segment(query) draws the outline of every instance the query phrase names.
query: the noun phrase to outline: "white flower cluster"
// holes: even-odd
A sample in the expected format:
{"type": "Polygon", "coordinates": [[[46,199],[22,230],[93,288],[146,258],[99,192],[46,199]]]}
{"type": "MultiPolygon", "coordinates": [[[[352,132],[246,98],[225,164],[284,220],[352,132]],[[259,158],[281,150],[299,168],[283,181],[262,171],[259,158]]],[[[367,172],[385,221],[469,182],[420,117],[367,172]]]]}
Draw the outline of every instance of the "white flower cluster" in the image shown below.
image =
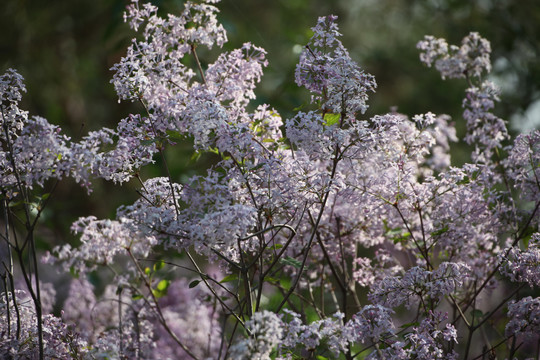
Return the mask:
{"type": "Polygon", "coordinates": [[[468,265],[461,263],[454,263],[444,262],[436,269],[431,271],[419,266],[413,267],[408,270],[401,276],[387,277],[373,287],[369,297],[372,302],[393,308],[405,304],[408,309],[415,305],[420,301],[428,298],[438,302],[445,296],[455,293],[462,285],[466,279],[470,269],[468,265]]]}
{"type": "Polygon", "coordinates": [[[508,316],[510,320],[506,326],[505,333],[508,336],[521,334],[527,337],[537,338],[540,333],[540,298],[533,298],[529,296],[516,301],[511,301],[508,306],[508,316]]]}
{"type": "Polygon", "coordinates": [[[461,46],[452,45],[448,45],[445,39],[438,39],[432,36],[425,36],[424,40],[419,42],[416,47],[422,51],[420,57],[421,61],[431,67],[434,63],[436,69],[440,72],[443,79],[450,78],[480,77],[484,71],[488,74],[491,70],[490,54],[491,50],[490,43],[476,32],[472,32],[462,40],[461,46]]]}
{"type": "Polygon", "coordinates": [[[267,311],[256,312],[251,319],[245,323],[246,327],[250,334],[249,337],[234,344],[230,350],[230,358],[236,360],[248,360],[252,359],[261,360],[265,360],[270,359],[270,354],[275,347],[279,344],[283,336],[283,332],[281,319],[275,313],[267,311]]]}

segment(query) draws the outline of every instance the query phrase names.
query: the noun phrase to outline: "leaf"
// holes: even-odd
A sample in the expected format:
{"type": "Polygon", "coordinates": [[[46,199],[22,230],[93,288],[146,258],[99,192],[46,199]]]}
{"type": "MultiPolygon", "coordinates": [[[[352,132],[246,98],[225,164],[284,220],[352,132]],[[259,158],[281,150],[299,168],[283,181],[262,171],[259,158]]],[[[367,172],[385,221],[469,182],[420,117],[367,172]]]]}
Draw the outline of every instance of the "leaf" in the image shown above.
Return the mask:
{"type": "Polygon", "coordinates": [[[170,139],[177,140],[184,140],[185,138],[186,137],[179,132],[174,130],[166,130],[166,133],[170,139]]]}
{"type": "Polygon", "coordinates": [[[189,283],[189,288],[193,288],[197,286],[201,281],[202,280],[194,280],[189,283]]]}
{"type": "Polygon", "coordinates": [[[201,153],[197,151],[193,153],[190,159],[191,162],[196,162],[200,159],[201,155],[201,153]]]}
{"type": "Polygon", "coordinates": [[[470,183],[471,179],[467,176],[464,177],[464,178],[456,183],[456,185],[465,185],[470,183]]]}
{"type": "Polygon", "coordinates": [[[434,237],[439,236],[445,233],[449,230],[448,226],[447,226],[443,227],[444,228],[438,230],[431,233],[431,236],[434,237]]]}
{"type": "Polygon", "coordinates": [[[285,258],[280,260],[281,263],[288,265],[294,266],[294,267],[299,269],[302,265],[303,264],[299,261],[289,256],[285,258]]]}
{"type": "Polygon", "coordinates": [[[271,249],[276,250],[281,248],[284,246],[281,244],[276,244],[268,248],[271,249]]]}
{"type": "Polygon", "coordinates": [[[148,146],[153,144],[159,141],[157,140],[159,139],[146,139],[148,140],[143,140],[139,143],[141,143],[141,145],[148,146]]]}
{"type": "Polygon", "coordinates": [[[171,282],[170,280],[164,280],[166,279],[159,281],[155,289],[152,289],[152,292],[155,297],[158,298],[165,296],[167,293],[168,288],[171,282]]]}
{"type": "Polygon", "coordinates": [[[332,126],[339,123],[341,116],[340,114],[338,114],[328,113],[324,115],[324,121],[326,126],[332,126]]]}
{"type": "Polygon", "coordinates": [[[481,310],[475,309],[476,310],[472,310],[471,313],[472,316],[477,319],[481,318],[485,315],[484,314],[481,310]]]}
{"type": "Polygon", "coordinates": [[[148,267],[147,266],[144,270],[144,272],[146,275],[150,275],[151,271],[152,270],[148,267]]]}
{"type": "Polygon", "coordinates": [[[400,328],[404,329],[414,326],[418,326],[419,324],[419,322],[409,322],[411,323],[406,323],[400,326],[400,328]]]}
{"type": "Polygon", "coordinates": [[[406,232],[398,236],[394,237],[393,239],[393,243],[396,244],[400,243],[404,243],[411,237],[411,233],[410,232],[406,232]]]}
{"type": "Polygon", "coordinates": [[[166,279],[162,280],[157,284],[156,289],[157,290],[161,292],[166,292],[171,282],[170,280],[164,280],[166,279]]]}
{"type": "Polygon", "coordinates": [[[300,106],[293,108],[293,111],[296,112],[302,110],[306,105],[306,103],[301,104],[300,106]]]}
{"type": "Polygon", "coordinates": [[[401,234],[402,230],[401,228],[397,228],[393,229],[389,229],[386,233],[385,235],[391,237],[401,234]]]}
{"type": "Polygon", "coordinates": [[[162,260],[160,260],[156,262],[153,267],[154,271],[156,271],[160,270],[165,266],[165,262],[162,260]]]}
{"type": "Polygon", "coordinates": [[[144,297],[140,294],[135,294],[133,295],[132,296],[132,300],[138,300],[143,298],[144,297]]]}
{"type": "Polygon", "coordinates": [[[220,282],[220,283],[224,283],[233,281],[238,279],[238,274],[232,274],[225,276],[220,282]]]}

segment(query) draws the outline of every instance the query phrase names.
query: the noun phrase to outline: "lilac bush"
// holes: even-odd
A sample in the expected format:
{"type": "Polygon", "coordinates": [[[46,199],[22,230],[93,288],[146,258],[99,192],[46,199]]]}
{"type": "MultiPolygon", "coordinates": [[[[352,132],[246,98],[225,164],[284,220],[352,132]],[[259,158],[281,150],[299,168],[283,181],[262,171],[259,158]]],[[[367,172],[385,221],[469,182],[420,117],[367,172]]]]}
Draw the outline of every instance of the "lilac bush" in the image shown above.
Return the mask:
{"type": "Polygon", "coordinates": [[[270,105],[254,106],[255,89],[267,64],[264,50],[250,43],[222,54],[205,66],[198,56],[198,47],[222,47],[228,36],[217,20],[216,0],[186,3],[180,15],[159,16],[157,6],[131,1],[124,18],[142,36],[133,40],[124,58],[113,67],[113,83],[120,101],[140,102],[143,112],[121,119],[116,129],[100,129],[74,142],[57,127],[18,108],[25,89],[22,76],[10,69],[0,77],[1,135],[0,162],[4,257],[2,261],[3,290],[0,300],[0,354],[7,358],[141,359],[287,359],[310,358],[420,359],[519,358],[539,351],[538,312],[540,217],[540,131],[519,135],[512,142],[504,121],[491,112],[499,99],[496,85],[486,79],[491,69],[489,42],[474,32],[464,38],[460,47],[428,35],[418,43],[421,61],[439,71],[443,78],[467,80],[463,103],[467,133],[464,140],[474,148],[470,162],[460,167],[451,166],[450,148],[458,139],[449,115],[428,113],[409,116],[392,111],[363,120],[370,94],[378,87],[373,77],[352,60],[341,41],[336,16],[319,17],[311,39],[301,54],[295,75],[296,83],[311,93],[311,104],[285,121],[270,105]],[[34,236],[42,213],[58,181],[70,177],[90,192],[95,179],[102,178],[119,184],[137,180],[139,198],[132,204],[119,206],[115,219],[81,218],[71,226],[79,245],[64,244],[39,257],[34,236]],[[169,170],[164,151],[182,141],[192,141],[194,153],[214,153],[220,159],[204,173],[179,183],[169,170]],[[40,283],[38,259],[74,276],[65,299],[54,304],[52,286],[40,283]],[[162,159],[162,176],[142,179],[140,170],[162,159]],[[13,279],[22,277],[23,286],[13,279]]]}

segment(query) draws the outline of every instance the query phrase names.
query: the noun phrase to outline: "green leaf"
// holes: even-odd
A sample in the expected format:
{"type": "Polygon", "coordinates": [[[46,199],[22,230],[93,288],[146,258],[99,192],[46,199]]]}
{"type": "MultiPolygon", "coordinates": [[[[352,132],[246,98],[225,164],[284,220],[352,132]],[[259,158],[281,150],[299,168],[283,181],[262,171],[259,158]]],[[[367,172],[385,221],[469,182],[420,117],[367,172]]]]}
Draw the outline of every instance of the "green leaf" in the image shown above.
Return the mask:
{"type": "Polygon", "coordinates": [[[234,281],[238,279],[238,274],[232,274],[228,275],[221,280],[220,283],[224,283],[234,281]]]}
{"type": "Polygon", "coordinates": [[[445,233],[449,230],[448,226],[447,226],[443,227],[444,228],[438,230],[431,233],[431,236],[434,237],[439,236],[445,233]]]}
{"type": "Polygon", "coordinates": [[[392,237],[401,234],[402,230],[401,228],[397,228],[393,229],[389,229],[385,234],[387,236],[392,237]]]}
{"type": "Polygon", "coordinates": [[[165,266],[165,262],[162,260],[160,260],[156,262],[153,266],[154,271],[156,271],[160,270],[165,266]]]}
{"type": "Polygon", "coordinates": [[[406,232],[398,236],[394,237],[393,239],[393,243],[396,244],[400,243],[404,243],[411,237],[411,233],[410,232],[406,232]]]}
{"type": "Polygon", "coordinates": [[[470,183],[471,179],[467,176],[465,176],[464,179],[461,180],[456,183],[458,185],[465,185],[469,183],[470,183]]]}
{"type": "Polygon", "coordinates": [[[484,314],[481,310],[475,309],[476,310],[472,310],[471,313],[472,316],[477,319],[481,318],[485,315],[484,314]]]}
{"type": "Polygon", "coordinates": [[[189,288],[193,288],[197,286],[201,281],[202,280],[194,280],[189,283],[189,288]]]}
{"type": "Polygon", "coordinates": [[[152,270],[148,267],[147,266],[144,270],[144,272],[146,275],[150,275],[151,271],[152,270]]]}
{"type": "Polygon", "coordinates": [[[301,104],[300,106],[293,108],[293,111],[297,112],[298,111],[302,110],[306,105],[306,103],[301,104]]]}
{"type": "Polygon", "coordinates": [[[171,283],[170,280],[166,280],[164,279],[159,282],[156,288],[157,290],[162,291],[166,291],[171,283]]]}
{"type": "Polygon", "coordinates": [[[164,280],[166,279],[159,281],[155,289],[152,289],[152,292],[155,297],[158,298],[165,296],[167,293],[168,288],[171,282],[170,280],[164,280]]]}
{"type": "Polygon", "coordinates": [[[152,144],[157,142],[159,140],[155,139],[151,139],[147,140],[143,140],[141,141],[141,145],[147,146],[152,145],[152,144]]]}
{"type": "Polygon", "coordinates": [[[282,248],[284,246],[281,244],[276,244],[272,246],[269,248],[275,250],[282,248]]]}
{"type": "Polygon", "coordinates": [[[285,258],[280,260],[280,262],[284,264],[293,266],[299,269],[302,265],[303,264],[299,261],[289,256],[285,258]]]}
{"type": "Polygon", "coordinates": [[[143,298],[144,297],[140,294],[134,294],[133,296],[132,294],[132,299],[134,300],[138,300],[143,298]]]}
{"type": "Polygon", "coordinates": [[[201,155],[201,153],[197,151],[193,153],[190,159],[191,162],[196,162],[200,159],[201,155]]]}
{"type": "Polygon", "coordinates": [[[414,326],[418,326],[419,324],[419,322],[409,322],[411,323],[406,323],[400,326],[400,328],[404,329],[407,328],[414,326]]]}
{"type": "Polygon", "coordinates": [[[339,123],[341,116],[340,114],[338,114],[328,113],[324,115],[324,121],[326,126],[332,126],[339,123]]]}
{"type": "Polygon", "coordinates": [[[179,132],[174,130],[166,130],[166,133],[170,139],[177,140],[184,140],[185,138],[186,137],[179,132]]]}
{"type": "Polygon", "coordinates": [[[13,202],[9,203],[8,206],[9,207],[15,207],[19,206],[19,205],[24,203],[24,201],[20,200],[22,201],[13,202]]]}
{"type": "Polygon", "coordinates": [[[267,277],[269,276],[265,277],[265,282],[266,280],[269,284],[270,283],[274,284],[279,283],[279,279],[271,277],[267,277]]]}

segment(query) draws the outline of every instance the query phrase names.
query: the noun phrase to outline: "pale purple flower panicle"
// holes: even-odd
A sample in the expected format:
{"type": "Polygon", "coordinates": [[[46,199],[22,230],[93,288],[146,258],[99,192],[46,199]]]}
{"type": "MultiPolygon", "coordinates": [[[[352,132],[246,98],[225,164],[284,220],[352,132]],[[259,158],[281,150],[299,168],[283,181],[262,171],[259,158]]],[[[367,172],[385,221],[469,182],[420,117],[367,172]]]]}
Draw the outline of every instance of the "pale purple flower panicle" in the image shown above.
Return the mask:
{"type": "MultiPolygon", "coordinates": [[[[540,233],[533,233],[529,241],[527,249],[521,250],[515,246],[509,249],[507,256],[501,259],[503,264],[500,269],[501,273],[507,276],[511,281],[520,282],[526,282],[531,288],[540,286],[540,233]]],[[[504,255],[507,252],[503,252],[504,255]]]]}
{"type": "Polygon", "coordinates": [[[435,64],[436,69],[441,73],[442,78],[467,78],[476,82],[466,90],[466,96],[463,102],[464,111],[463,116],[467,123],[467,131],[466,141],[470,144],[476,144],[476,149],[472,156],[474,161],[478,163],[488,163],[496,148],[500,148],[502,141],[508,138],[505,121],[491,113],[495,102],[499,100],[498,96],[499,90],[491,81],[482,81],[483,73],[488,74],[491,70],[490,54],[491,50],[489,41],[479,36],[479,34],[473,32],[463,39],[461,47],[453,45],[448,45],[444,39],[437,39],[432,36],[428,36],[417,44],[417,48],[421,50],[420,59],[428,66],[435,64]]]}
{"type": "Polygon", "coordinates": [[[443,79],[447,78],[480,77],[484,71],[488,74],[491,70],[491,66],[490,57],[491,49],[489,41],[481,37],[478,33],[472,32],[462,40],[461,47],[453,45],[448,45],[445,39],[438,39],[432,36],[425,36],[424,40],[417,43],[417,48],[421,50],[420,60],[430,67],[435,64],[436,69],[440,72],[443,79]]]}
{"type": "Polygon", "coordinates": [[[246,327],[251,333],[250,337],[242,340],[234,344],[230,350],[232,359],[242,360],[255,359],[270,359],[270,354],[275,347],[279,344],[283,336],[282,322],[278,315],[269,311],[265,311],[255,313],[250,320],[246,322],[246,327]]]}
{"type": "Polygon", "coordinates": [[[461,263],[454,263],[444,262],[437,269],[430,271],[418,266],[411,268],[405,272],[403,276],[398,276],[385,278],[373,288],[369,296],[373,302],[393,308],[404,304],[409,308],[417,303],[421,299],[429,298],[437,302],[441,300],[443,296],[449,295],[457,291],[467,279],[467,275],[470,270],[468,265],[461,263]]]}
{"type": "MultiPolygon", "coordinates": [[[[513,181],[515,187],[521,191],[521,195],[524,200],[536,203],[540,201],[540,130],[536,130],[526,134],[522,134],[518,135],[514,142],[513,146],[508,146],[509,155],[504,162],[508,177],[513,181]]],[[[532,221],[538,224],[540,216],[535,216],[532,221]]]]}
{"type": "MultiPolygon", "coordinates": [[[[37,359],[39,355],[38,338],[36,323],[37,319],[33,302],[30,296],[25,291],[15,290],[15,298],[18,305],[15,309],[13,293],[0,293],[0,358],[11,359],[37,359]],[[8,332],[8,322],[10,327],[8,332]]],[[[67,325],[60,319],[50,314],[46,314],[42,317],[43,341],[45,345],[44,358],[59,358],[70,359],[75,354],[81,357],[88,353],[88,343],[71,327],[67,325]]],[[[44,301],[48,302],[47,293],[47,287],[45,287],[44,301]]],[[[50,303],[45,306],[50,307],[50,303]]]]}
{"type": "MultiPolygon", "coordinates": [[[[189,350],[202,360],[214,357],[219,351],[221,343],[221,325],[219,320],[220,312],[212,302],[203,300],[210,294],[200,289],[203,287],[189,288],[186,278],[171,283],[165,296],[159,299],[159,304],[164,317],[169,327],[189,350]]],[[[182,360],[191,358],[170,336],[157,319],[153,319],[156,347],[152,353],[152,359],[175,359],[182,360]]]]}
{"type": "Polygon", "coordinates": [[[508,306],[508,316],[510,320],[505,329],[505,333],[507,336],[516,335],[522,335],[529,337],[537,338],[540,333],[540,298],[533,298],[529,296],[517,301],[511,301],[508,306]]]}
{"type": "Polygon", "coordinates": [[[377,86],[373,76],[365,73],[350,57],[347,51],[339,39],[340,35],[336,22],[337,16],[330,15],[325,17],[320,17],[316,26],[312,28],[314,35],[302,53],[295,73],[297,85],[305,87],[312,92],[312,100],[320,102],[321,107],[333,113],[346,115],[351,121],[357,112],[364,113],[367,109],[368,92],[373,92],[377,86]]]}
{"type": "Polygon", "coordinates": [[[502,147],[501,143],[509,137],[507,130],[505,121],[499,118],[490,111],[494,108],[495,101],[499,101],[498,95],[499,91],[498,87],[490,81],[483,81],[479,87],[473,86],[467,89],[463,104],[464,111],[463,116],[467,123],[468,132],[465,139],[470,144],[475,144],[476,148],[473,154],[473,160],[484,163],[488,161],[492,156],[495,149],[502,147]]]}
{"type": "Polygon", "coordinates": [[[68,272],[72,267],[75,272],[83,274],[93,270],[99,265],[105,265],[112,264],[116,256],[122,255],[126,256],[128,250],[135,256],[141,257],[147,256],[152,247],[157,243],[156,238],[140,230],[134,222],[128,219],[122,218],[118,220],[98,220],[93,216],[81,218],[72,225],[72,231],[76,234],[81,233],[81,245],[77,248],[72,248],[69,244],[54,249],[55,259],[49,256],[44,259],[47,262],[60,262],[68,272]]]}
{"type": "Polygon", "coordinates": [[[390,338],[394,336],[395,328],[392,318],[394,311],[379,305],[367,305],[358,313],[352,316],[345,326],[346,335],[350,343],[377,343],[382,339],[390,338]]]}

